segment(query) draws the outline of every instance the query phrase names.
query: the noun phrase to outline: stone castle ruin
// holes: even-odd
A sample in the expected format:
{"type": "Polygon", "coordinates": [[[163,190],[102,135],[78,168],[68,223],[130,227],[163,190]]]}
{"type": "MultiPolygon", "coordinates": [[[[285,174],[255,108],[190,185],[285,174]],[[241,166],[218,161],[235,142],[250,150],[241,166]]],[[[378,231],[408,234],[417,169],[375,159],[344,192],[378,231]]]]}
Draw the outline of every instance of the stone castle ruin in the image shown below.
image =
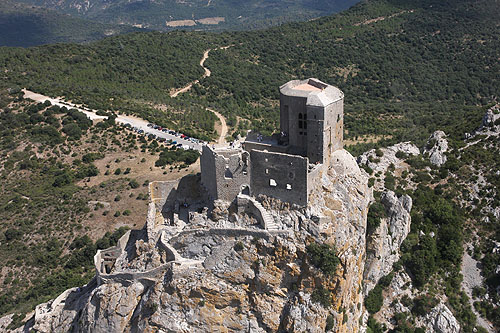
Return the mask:
{"type": "Polygon", "coordinates": [[[144,228],[126,232],[113,247],[97,251],[94,260],[96,276],[84,287],[69,289],[54,300],[37,306],[33,317],[25,326],[39,332],[76,331],[98,332],[123,331],[207,332],[220,331],[251,332],[303,332],[311,328],[324,333],[327,317],[333,318],[336,332],[358,331],[363,300],[362,285],[365,252],[366,218],[371,191],[354,158],[342,148],[343,92],[314,78],[302,81],[291,81],[280,88],[280,133],[271,137],[250,134],[242,144],[223,147],[204,147],[201,159],[201,175],[188,175],[174,181],[154,181],[149,184],[150,203],[144,228]],[[306,246],[313,239],[336,243],[341,264],[335,277],[323,282],[317,269],[307,265],[306,246]],[[315,287],[327,282],[335,293],[333,306],[326,308],[310,300],[315,287]]]}
{"type": "Polygon", "coordinates": [[[343,93],[337,88],[315,79],[311,78],[306,80],[293,80],[280,87],[280,133],[268,138],[250,133],[241,147],[214,147],[204,146],[201,158],[201,182],[212,200],[233,201],[240,194],[255,197],[263,195],[301,206],[307,206],[308,196],[325,168],[329,167],[332,153],[343,148],[343,93]]]}

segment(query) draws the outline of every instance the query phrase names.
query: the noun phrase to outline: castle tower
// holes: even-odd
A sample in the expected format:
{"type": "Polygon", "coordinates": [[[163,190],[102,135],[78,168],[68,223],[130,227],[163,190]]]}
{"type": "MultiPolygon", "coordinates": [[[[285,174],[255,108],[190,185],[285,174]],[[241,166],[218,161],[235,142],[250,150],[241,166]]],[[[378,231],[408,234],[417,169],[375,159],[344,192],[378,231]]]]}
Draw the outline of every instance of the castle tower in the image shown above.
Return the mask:
{"type": "Polygon", "coordinates": [[[309,157],[310,163],[327,163],[333,151],[343,148],[343,103],[344,95],[342,91],[335,87],[322,82],[317,79],[312,78],[305,80],[296,80],[290,81],[280,87],[280,127],[285,140],[290,147],[290,152],[309,157]]]}

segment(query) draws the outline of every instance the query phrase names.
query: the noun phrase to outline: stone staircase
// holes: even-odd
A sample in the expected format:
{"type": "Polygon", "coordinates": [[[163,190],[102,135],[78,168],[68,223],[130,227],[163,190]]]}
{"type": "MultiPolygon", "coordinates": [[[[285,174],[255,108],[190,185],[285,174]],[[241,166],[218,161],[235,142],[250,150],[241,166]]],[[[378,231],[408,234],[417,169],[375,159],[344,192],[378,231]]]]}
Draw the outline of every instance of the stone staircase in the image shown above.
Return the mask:
{"type": "Polygon", "coordinates": [[[240,194],[237,196],[238,212],[240,213],[244,211],[249,212],[256,216],[259,221],[263,227],[267,230],[279,230],[278,224],[274,220],[273,218],[261,204],[256,200],[252,197],[247,195],[240,194]]]}
{"type": "Polygon", "coordinates": [[[261,213],[263,221],[264,227],[265,225],[266,230],[279,230],[278,226],[275,222],[273,218],[269,213],[258,201],[253,198],[250,198],[250,199],[254,205],[261,213]]]}

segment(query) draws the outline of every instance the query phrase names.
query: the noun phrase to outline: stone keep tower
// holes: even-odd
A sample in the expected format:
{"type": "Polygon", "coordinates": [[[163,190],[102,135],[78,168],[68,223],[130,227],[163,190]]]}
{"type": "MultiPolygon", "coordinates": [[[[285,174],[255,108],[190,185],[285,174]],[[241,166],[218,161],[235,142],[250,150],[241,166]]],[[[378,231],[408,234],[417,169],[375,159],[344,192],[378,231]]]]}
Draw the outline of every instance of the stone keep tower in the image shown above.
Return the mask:
{"type": "Polygon", "coordinates": [[[290,81],[280,87],[280,127],[285,141],[290,147],[290,152],[308,157],[310,163],[329,163],[331,152],[343,148],[343,103],[344,95],[339,89],[315,79],[311,78],[306,80],[296,80],[290,81]]]}

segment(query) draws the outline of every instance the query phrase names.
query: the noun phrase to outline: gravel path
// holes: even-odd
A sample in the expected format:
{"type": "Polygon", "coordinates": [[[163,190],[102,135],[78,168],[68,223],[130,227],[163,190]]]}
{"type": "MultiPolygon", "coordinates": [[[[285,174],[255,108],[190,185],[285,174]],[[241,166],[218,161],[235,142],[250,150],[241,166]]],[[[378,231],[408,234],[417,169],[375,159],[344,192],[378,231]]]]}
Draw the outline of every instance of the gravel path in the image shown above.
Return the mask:
{"type": "Polygon", "coordinates": [[[463,260],[462,261],[461,272],[463,276],[462,287],[468,296],[469,297],[469,301],[473,311],[477,318],[477,324],[481,326],[491,333],[495,333],[493,326],[489,322],[479,315],[474,308],[473,304],[472,293],[472,289],[476,286],[482,286],[483,280],[480,269],[478,267],[478,262],[467,253],[467,250],[464,250],[463,260]]]}
{"type": "MultiPolygon", "coordinates": [[[[118,115],[116,119],[116,123],[129,124],[133,127],[143,130],[145,134],[153,134],[159,137],[174,141],[178,144],[182,144],[184,149],[193,149],[201,151],[203,144],[194,143],[183,139],[177,136],[160,131],[147,126],[148,122],[142,119],[136,117],[123,115],[118,115]]],[[[52,98],[23,89],[24,97],[42,103],[48,100],[54,105],[57,105],[61,107],[74,108],[87,115],[88,118],[92,120],[105,119],[108,117],[97,115],[95,110],[92,110],[76,104],[66,102],[58,98],[52,98]]]]}

